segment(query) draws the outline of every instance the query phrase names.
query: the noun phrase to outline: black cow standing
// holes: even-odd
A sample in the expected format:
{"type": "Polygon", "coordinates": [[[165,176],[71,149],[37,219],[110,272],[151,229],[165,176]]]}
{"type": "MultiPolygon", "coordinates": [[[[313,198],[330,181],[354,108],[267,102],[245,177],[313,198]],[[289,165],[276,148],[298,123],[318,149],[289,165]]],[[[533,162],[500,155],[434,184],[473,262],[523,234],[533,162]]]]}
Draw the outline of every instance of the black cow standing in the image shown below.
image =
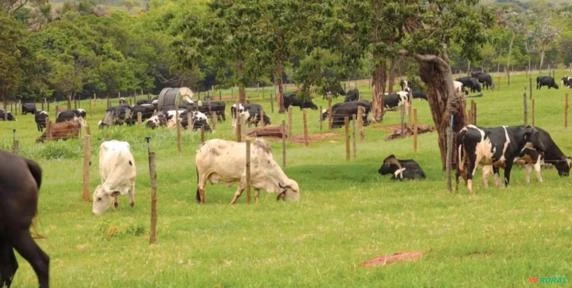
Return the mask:
{"type": "Polygon", "coordinates": [[[474,71],[476,72],[471,72],[471,77],[472,77],[478,80],[478,82],[482,84],[483,88],[487,89],[491,89],[494,87],[491,75],[482,71],[474,71]]]}
{"type": "Polygon", "coordinates": [[[403,180],[424,179],[426,176],[419,164],[415,160],[409,159],[398,159],[392,154],[384,159],[381,167],[379,168],[378,173],[382,175],[392,174],[391,180],[403,180]]]}
{"type": "Polygon", "coordinates": [[[356,87],[345,92],[345,97],[344,102],[358,101],[360,98],[360,94],[358,89],[356,87]]]}
{"type": "Polygon", "coordinates": [[[464,88],[467,88],[471,90],[469,91],[473,93],[477,92],[481,92],[482,91],[481,86],[478,80],[472,77],[461,77],[454,80],[461,82],[462,83],[464,88]]]}
{"type": "Polygon", "coordinates": [[[536,79],[537,87],[535,88],[540,89],[543,87],[541,86],[547,86],[549,90],[551,88],[559,89],[559,88],[555,81],[553,77],[547,76],[538,76],[536,79]]]}
{"type": "Polygon", "coordinates": [[[37,213],[38,201],[38,191],[41,185],[42,171],[36,162],[2,151],[0,151],[0,287],[10,286],[18,266],[14,252],[14,248],[31,265],[38,279],[40,287],[49,287],[49,257],[37,244],[32,238],[29,230],[33,219],[37,213]]]}
{"type": "Polygon", "coordinates": [[[524,163],[527,171],[527,183],[531,181],[529,176],[531,168],[534,167],[536,171],[539,181],[542,182],[542,178],[540,172],[540,161],[554,166],[560,177],[569,176],[571,165],[571,161],[560,149],[553,140],[548,132],[543,129],[536,127],[539,133],[539,137],[544,146],[544,152],[539,152],[535,146],[530,143],[522,149],[519,156],[524,163]]]}
{"type": "MultiPolygon", "coordinates": [[[[544,151],[545,147],[539,136],[539,130],[530,126],[506,126],[490,128],[480,128],[474,125],[469,125],[462,128],[459,132],[457,136],[456,142],[458,146],[458,164],[456,176],[457,185],[461,175],[466,179],[468,189],[472,194],[472,179],[476,171],[479,164],[484,165],[492,165],[494,173],[498,180],[499,168],[504,168],[504,185],[508,186],[510,179],[510,173],[514,160],[525,146],[527,142],[532,143],[540,152],[544,151]]],[[[485,186],[488,184],[486,171],[491,172],[487,169],[483,171],[483,179],[485,186]]]]}
{"type": "Polygon", "coordinates": [[[49,116],[47,112],[42,110],[41,111],[37,111],[35,114],[35,122],[37,126],[37,130],[40,132],[47,127],[47,124],[49,116]]]}
{"type": "Polygon", "coordinates": [[[196,109],[200,112],[201,112],[207,115],[207,117],[212,117],[212,113],[216,113],[217,121],[226,121],[225,110],[226,105],[224,102],[220,101],[212,101],[210,100],[200,103],[202,105],[197,105],[196,109]]]}
{"type": "Polygon", "coordinates": [[[289,92],[284,95],[283,100],[284,98],[284,106],[286,110],[290,106],[297,106],[301,109],[308,108],[315,110],[318,109],[317,105],[313,103],[312,99],[308,97],[302,97],[297,95],[297,93],[293,92],[289,92]]]}
{"type": "Polygon", "coordinates": [[[29,113],[36,115],[35,114],[37,111],[36,104],[34,103],[22,103],[21,112],[22,110],[22,115],[25,115],[29,113]]]}
{"type": "MultiPolygon", "coordinates": [[[[358,110],[360,107],[363,109],[362,120],[364,125],[368,125],[368,114],[371,109],[371,103],[366,100],[361,100],[359,101],[345,102],[336,104],[331,107],[332,115],[332,128],[338,128],[343,126],[345,121],[345,117],[352,119],[353,116],[358,114],[358,110]]],[[[329,117],[327,109],[323,109],[321,119],[325,120],[329,117]]]]}

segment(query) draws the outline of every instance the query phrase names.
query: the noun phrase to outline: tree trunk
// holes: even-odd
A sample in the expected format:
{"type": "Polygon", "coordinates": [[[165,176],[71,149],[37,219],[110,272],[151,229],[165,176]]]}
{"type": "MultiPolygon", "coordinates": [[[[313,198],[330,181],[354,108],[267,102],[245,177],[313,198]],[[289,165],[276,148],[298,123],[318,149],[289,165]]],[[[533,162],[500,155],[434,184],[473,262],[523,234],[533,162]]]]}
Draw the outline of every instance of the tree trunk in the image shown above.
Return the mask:
{"type": "Polygon", "coordinates": [[[386,66],[386,61],[381,61],[376,67],[373,73],[372,78],[373,93],[372,98],[372,112],[373,116],[376,121],[382,121],[384,112],[383,109],[383,96],[385,92],[385,84],[387,79],[386,66]]]}
{"type": "Polygon", "coordinates": [[[432,116],[438,135],[438,143],[440,151],[443,171],[446,169],[446,130],[449,125],[450,117],[453,114],[453,131],[457,132],[465,125],[464,110],[464,106],[462,96],[455,93],[451,69],[447,60],[435,55],[424,55],[416,54],[415,57],[420,64],[419,70],[421,79],[426,83],[427,89],[427,97],[431,110],[432,116]]]}
{"type": "Polygon", "coordinates": [[[388,85],[387,87],[388,93],[392,93],[395,82],[396,71],[396,67],[398,67],[397,63],[398,65],[400,59],[396,57],[397,58],[393,58],[390,62],[389,73],[388,85]]]}
{"type": "MultiPolygon", "coordinates": [[[[545,56],[545,52],[542,48],[539,53],[540,59],[539,68],[541,72],[543,68],[542,69],[543,65],[545,56]]],[[[550,74],[550,71],[549,72],[550,74]]]]}
{"type": "Polygon", "coordinates": [[[284,97],[284,90],[282,78],[283,72],[283,65],[284,64],[280,63],[275,67],[274,77],[274,81],[276,88],[276,98],[278,105],[279,109],[278,113],[285,113],[284,100],[283,95],[284,97]]]}
{"type": "Polygon", "coordinates": [[[244,72],[243,61],[242,59],[238,59],[236,65],[239,90],[239,95],[238,102],[244,104],[246,103],[246,98],[245,85],[243,79],[244,72]]]}
{"type": "Polygon", "coordinates": [[[71,110],[71,106],[72,98],[73,97],[72,94],[68,94],[67,101],[67,110],[71,110]]]}

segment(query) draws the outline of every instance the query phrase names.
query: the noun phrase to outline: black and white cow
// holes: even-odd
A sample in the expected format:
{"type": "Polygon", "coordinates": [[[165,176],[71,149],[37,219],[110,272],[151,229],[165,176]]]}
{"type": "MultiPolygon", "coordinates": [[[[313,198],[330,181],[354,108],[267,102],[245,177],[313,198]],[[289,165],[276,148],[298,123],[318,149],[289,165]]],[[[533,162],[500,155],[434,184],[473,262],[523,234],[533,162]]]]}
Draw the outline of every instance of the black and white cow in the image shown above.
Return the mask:
{"type": "Polygon", "coordinates": [[[233,127],[236,127],[236,122],[239,117],[249,126],[253,124],[257,127],[261,122],[263,126],[271,124],[270,119],[263,111],[261,105],[253,103],[249,104],[244,104],[238,103],[231,106],[231,113],[233,120],[233,127]]]}
{"type": "Polygon", "coordinates": [[[21,109],[22,115],[25,115],[29,113],[36,115],[35,114],[37,110],[36,105],[35,103],[22,103],[22,105],[21,109]]]}
{"type": "Polygon", "coordinates": [[[551,88],[559,89],[559,88],[555,81],[553,77],[549,76],[538,76],[536,79],[537,86],[536,89],[541,89],[543,85],[544,86],[547,86],[549,90],[551,88]]]}
{"type": "Polygon", "coordinates": [[[76,120],[80,118],[85,119],[86,113],[85,109],[77,108],[79,109],[60,111],[57,115],[56,119],[56,123],[60,123],[62,122],[76,120]]]}
{"type": "MultiPolygon", "coordinates": [[[[371,103],[366,100],[361,100],[349,102],[337,103],[331,107],[332,111],[332,128],[338,128],[344,126],[345,116],[351,120],[355,114],[357,118],[359,108],[363,109],[362,120],[365,126],[369,124],[368,118],[368,114],[371,109],[371,103]]],[[[323,109],[321,119],[326,120],[329,115],[327,109],[323,109]]]]}
{"type": "Polygon", "coordinates": [[[40,132],[42,132],[47,126],[47,124],[49,116],[47,112],[42,110],[41,111],[37,111],[35,115],[35,122],[37,126],[37,130],[40,132]]]}
{"type": "Polygon", "coordinates": [[[309,108],[314,110],[319,109],[317,105],[313,103],[312,99],[308,97],[304,97],[298,96],[296,92],[289,92],[285,94],[283,98],[284,100],[284,105],[285,109],[289,109],[287,108],[291,106],[296,106],[300,108],[300,109],[309,108]]]}
{"type": "Polygon", "coordinates": [[[482,91],[481,86],[478,80],[472,77],[461,77],[454,80],[461,82],[462,83],[464,88],[467,89],[469,89],[471,93],[480,92],[482,91]]]}
{"type": "Polygon", "coordinates": [[[391,180],[407,180],[422,179],[426,178],[425,174],[419,164],[415,160],[409,159],[398,159],[392,154],[385,158],[381,166],[377,172],[382,175],[392,174],[391,180]]]}
{"type": "MultiPolygon", "coordinates": [[[[506,187],[510,181],[510,173],[514,160],[518,155],[527,142],[531,142],[540,151],[544,151],[545,147],[539,136],[539,132],[536,128],[529,126],[506,126],[490,128],[480,128],[474,125],[469,125],[462,128],[459,132],[457,136],[456,142],[458,146],[458,164],[456,176],[457,183],[461,175],[466,179],[469,192],[472,193],[472,179],[479,165],[492,165],[493,171],[497,180],[498,178],[499,168],[504,168],[504,183],[506,187]]],[[[483,171],[483,181],[486,187],[488,174],[485,174],[491,170],[487,169],[483,171]]]]}
{"type": "Polygon", "coordinates": [[[482,86],[486,89],[492,89],[493,87],[493,83],[491,75],[482,71],[473,71],[475,72],[471,72],[471,77],[472,77],[478,80],[478,82],[482,84],[482,86]]]}
{"type": "Polygon", "coordinates": [[[108,126],[128,124],[132,123],[132,108],[128,105],[120,105],[115,107],[111,107],[107,109],[102,120],[98,124],[99,128],[102,128],[108,126]]]}
{"type": "Polygon", "coordinates": [[[395,109],[404,105],[408,103],[409,97],[409,92],[403,91],[397,91],[399,92],[390,93],[386,93],[383,97],[383,102],[385,109],[390,110],[395,110],[395,109]]]}
{"type": "Polygon", "coordinates": [[[562,82],[562,84],[563,86],[568,88],[572,88],[572,76],[565,76],[561,78],[562,82]]]}
{"type": "Polygon", "coordinates": [[[149,128],[154,129],[160,127],[166,126],[168,121],[166,112],[160,111],[154,115],[144,121],[145,126],[149,128]]]}
{"type": "Polygon", "coordinates": [[[4,110],[0,109],[0,121],[14,121],[16,120],[12,113],[9,111],[5,112],[4,110]]]}
{"type": "Polygon", "coordinates": [[[427,96],[425,92],[424,92],[418,87],[409,81],[408,80],[402,79],[400,82],[400,86],[402,91],[404,91],[408,92],[411,99],[422,99],[427,100],[427,96]]]}
{"type": "Polygon", "coordinates": [[[10,287],[11,283],[18,268],[17,260],[14,250],[18,252],[32,267],[38,279],[40,288],[49,288],[49,257],[38,245],[31,235],[30,230],[34,218],[38,211],[38,194],[42,181],[42,168],[34,161],[20,157],[11,153],[0,151],[0,260],[0,287],[10,287]]]}
{"type": "Polygon", "coordinates": [[[194,131],[199,130],[202,128],[205,132],[211,132],[212,130],[209,124],[209,119],[206,114],[203,113],[199,111],[187,111],[181,114],[181,125],[184,129],[188,129],[189,125],[189,120],[192,121],[191,125],[192,125],[191,129],[194,131]],[[189,118],[188,114],[189,116],[190,114],[190,120],[189,118]]]}

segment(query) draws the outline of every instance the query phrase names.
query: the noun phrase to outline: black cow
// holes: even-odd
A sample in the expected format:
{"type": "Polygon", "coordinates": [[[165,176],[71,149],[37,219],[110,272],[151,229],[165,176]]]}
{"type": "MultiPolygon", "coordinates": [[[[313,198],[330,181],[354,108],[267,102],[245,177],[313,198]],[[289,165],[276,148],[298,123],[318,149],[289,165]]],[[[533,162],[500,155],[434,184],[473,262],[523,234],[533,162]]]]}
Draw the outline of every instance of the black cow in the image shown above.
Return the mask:
{"type": "Polygon", "coordinates": [[[37,130],[40,132],[42,132],[47,126],[48,119],[49,117],[47,112],[42,110],[41,111],[37,111],[35,115],[35,122],[37,126],[37,130]]]}
{"type": "Polygon", "coordinates": [[[379,168],[378,173],[382,175],[392,174],[391,180],[406,180],[423,179],[426,177],[425,174],[418,163],[414,160],[410,159],[398,159],[392,154],[384,159],[381,167],[379,168]]]}
{"type": "Polygon", "coordinates": [[[15,121],[15,117],[13,115],[10,111],[5,112],[4,110],[0,109],[0,121],[15,121]]]}
{"type": "MultiPolygon", "coordinates": [[[[332,128],[336,128],[344,126],[345,117],[347,117],[351,120],[354,114],[357,117],[359,107],[362,107],[363,111],[362,118],[364,125],[368,125],[368,114],[371,109],[371,103],[366,100],[362,100],[358,101],[346,102],[336,104],[331,107],[332,111],[332,128]]],[[[326,108],[322,112],[322,120],[328,119],[328,112],[326,108]]]]}
{"type": "Polygon", "coordinates": [[[35,114],[37,111],[36,104],[34,103],[22,103],[21,112],[22,110],[22,115],[25,115],[29,113],[36,115],[35,114]]]}
{"type": "Polygon", "coordinates": [[[409,96],[409,92],[403,91],[397,91],[399,92],[390,93],[386,93],[383,97],[383,101],[384,107],[388,110],[394,110],[399,107],[406,104],[408,102],[409,96]]]}
{"type": "Polygon", "coordinates": [[[153,104],[145,103],[143,104],[138,104],[134,105],[131,109],[132,115],[130,122],[132,122],[137,121],[138,113],[141,113],[141,121],[144,121],[150,118],[154,115],[156,108],[153,104]]]}
{"type": "MultiPolygon", "coordinates": [[[[200,112],[201,112],[207,115],[207,117],[212,117],[212,116],[213,111],[216,115],[218,121],[226,121],[225,110],[226,105],[224,102],[220,101],[209,101],[211,100],[200,103],[198,103],[202,105],[197,105],[196,109],[200,112]]],[[[191,110],[195,110],[193,109],[188,109],[191,110]]]]}
{"type": "MultiPolygon", "coordinates": [[[[472,179],[476,171],[479,164],[484,165],[493,165],[493,172],[498,180],[499,168],[504,168],[504,185],[508,186],[510,179],[510,173],[514,160],[518,155],[527,142],[531,142],[540,151],[544,151],[545,147],[539,135],[539,130],[530,126],[506,126],[490,128],[482,128],[472,125],[468,125],[461,129],[457,136],[456,142],[458,146],[458,164],[456,176],[457,185],[461,175],[466,179],[469,192],[472,193],[472,179]]],[[[486,187],[487,185],[487,173],[489,169],[483,171],[483,180],[486,187]]]]}
{"type": "Polygon", "coordinates": [[[0,278],[0,287],[10,286],[18,267],[14,249],[31,265],[38,279],[40,287],[49,287],[49,256],[39,247],[30,234],[30,228],[32,220],[37,213],[38,201],[38,191],[41,185],[42,171],[39,165],[35,162],[0,150],[0,278]]]}
{"type": "Polygon", "coordinates": [[[561,78],[563,86],[570,88],[572,88],[572,77],[570,76],[565,76],[561,78]]]}
{"type": "Polygon", "coordinates": [[[454,80],[461,82],[462,83],[464,88],[470,89],[470,92],[474,93],[476,92],[480,92],[482,91],[481,86],[478,80],[472,77],[461,77],[454,80]]]}
{"type": "Polygon", "coordinates": [[[354,88],[345,92],[345,97],[344,102],[358,101],[360,98],[359,88],[354,88]]]}
{"type": "Polygon", "coordinates": [[[481,83],[484,88],[488,90],[493,88],[493,83],[491,75],[482,71],[473,71],[475,72],[471,72],[471,77],[475,78],[477,79],[479,83],[481,83]]]}
{"type": "Polygon", "coordinates": [[[407,80],[403,79],[400,82],[400,86],[402,91],[405,91],[409,93],[410,98],[415,99],[422,99],[427,100],[427,96],[425,92],[424,92],[416,85],[407,80]]]}
{"type": "Polygon", "coordinates": [[[297,106],[301,109],[308,108],[315,110],[319,108],[318,107],[317,105],[313,103],[312,99],[308,97],[300,97],[294,92],[290,92],[285,94],[283,98],[284,100],[284,105],[285,109],[288,109],[288,107],[293,106],[297,106]]]}
{"type": "Polygon", "coordinates": [[[536,79],[537,86],[536,89],[541,89],[542,86],[547,86],[549,90],[551,88],[559,89],[559,88],[555,81],[553,77],[549,76],[538,76],[536,79]]]}
{"type": "Polygon", "coordinates": [[[131,124],[132,122],[132,108],[128,105],[120,105],[115,107],[111,107],[106,110],[104,117],[98,124],[99,128],[102,128],[107,126],[118,125],[123,125],[124,123],[131,124]]]}

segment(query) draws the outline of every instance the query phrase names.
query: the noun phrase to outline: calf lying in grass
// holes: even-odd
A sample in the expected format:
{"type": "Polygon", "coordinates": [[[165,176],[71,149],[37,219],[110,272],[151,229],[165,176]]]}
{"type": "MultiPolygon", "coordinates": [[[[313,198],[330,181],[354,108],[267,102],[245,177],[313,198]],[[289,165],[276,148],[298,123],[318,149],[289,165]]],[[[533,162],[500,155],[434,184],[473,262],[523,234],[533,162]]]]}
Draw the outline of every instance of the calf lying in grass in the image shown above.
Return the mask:
{"type": "Polygon", "coordinates": [[[379,169],[378,172],[382,175],[392,174],[392,180],[402,180],[423,179],[426,177],[425,174],[418,163],[414,160],[410,159],[404,159],[402,160],[398,159],[392,154],[384,159],[382,165],[379,169]]]}

